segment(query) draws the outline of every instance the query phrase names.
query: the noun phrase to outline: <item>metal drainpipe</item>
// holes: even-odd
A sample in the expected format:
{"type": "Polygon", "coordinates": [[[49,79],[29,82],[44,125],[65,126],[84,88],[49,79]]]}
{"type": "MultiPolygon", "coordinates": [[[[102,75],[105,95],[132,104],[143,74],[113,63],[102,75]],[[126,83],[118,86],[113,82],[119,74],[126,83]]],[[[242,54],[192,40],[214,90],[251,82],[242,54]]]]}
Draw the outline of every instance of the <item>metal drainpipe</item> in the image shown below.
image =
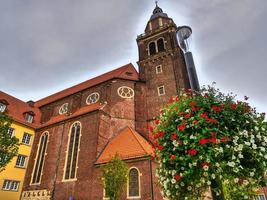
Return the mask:
{"type": "Polygon", "coordinates": [[[153,179],[152,166],[152,162],[150,157],[149,161],[150,167],[150,174],[151,188],[151,194],[152,200],[154,200],[154,194],[153,179]]]}
{"type": "Polygon", "coordinates": [[[53,187],[51,197],[51,199],[54,199],[54,197],[56,186],[57,175],[59,166],[60,156],[62,147],[62,143],[65,127],[65,122],[63,122],[63,129],[61,133],[61,138],[60,142],[59,151],[57,158],[56,171],[56,172],[53,183],[53,187]]]}

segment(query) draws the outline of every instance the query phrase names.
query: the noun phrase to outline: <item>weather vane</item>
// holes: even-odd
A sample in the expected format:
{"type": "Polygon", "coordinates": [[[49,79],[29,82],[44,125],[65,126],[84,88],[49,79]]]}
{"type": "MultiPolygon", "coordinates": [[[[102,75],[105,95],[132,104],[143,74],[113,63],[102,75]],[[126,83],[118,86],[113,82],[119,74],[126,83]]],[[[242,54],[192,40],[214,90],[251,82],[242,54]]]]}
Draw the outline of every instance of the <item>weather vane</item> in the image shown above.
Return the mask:
{"type": "Polygon", "coordinates": [[[155,1],[156,6],[158,6],[158,1],[155,1]]]}

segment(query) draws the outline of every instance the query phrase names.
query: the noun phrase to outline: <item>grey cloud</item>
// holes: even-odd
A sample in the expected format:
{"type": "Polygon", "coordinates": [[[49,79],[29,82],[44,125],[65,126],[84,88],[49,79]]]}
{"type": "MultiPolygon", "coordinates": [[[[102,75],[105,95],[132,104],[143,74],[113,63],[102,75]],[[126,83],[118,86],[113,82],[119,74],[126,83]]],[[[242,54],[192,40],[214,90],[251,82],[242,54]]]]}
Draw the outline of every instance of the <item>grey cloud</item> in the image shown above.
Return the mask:
{"type": "MultiPolygon", "coordinates": [[[[137,47],[135,41],[137,35],[142,33],[154,7],[154,1],[118,0],[108,1],[100,0],[96,1],[88,0],[53,0],[41,1],[29,0],[25,1],[15,0],[6,1],[2,0],[0,4],[0,66],[1,70],[0,89],[25,100],[32,99],[38,99],[109,70],[117,66],[130,62],[135,63],[138,58],[137,47]]],[[[265,80],[267,73],[265,61],[267,56],[267,48],[265,44],[267,29],[265,20],[267,16],[267,2],[263,0],[199,0],[173,1],[161,0],[159,4],[168,15],[174,19],[177,25],[188,24],[193,28],[193,52],[201,84],[209,84],[213,81],[217,82],[219,87],[224,91],[232,91],[238,94],[240,99],[243,95],[251,95],[252,103],[263,111],[267,109],[266,103],[267,99],[266,88],[267,84],[265,80]]]]}

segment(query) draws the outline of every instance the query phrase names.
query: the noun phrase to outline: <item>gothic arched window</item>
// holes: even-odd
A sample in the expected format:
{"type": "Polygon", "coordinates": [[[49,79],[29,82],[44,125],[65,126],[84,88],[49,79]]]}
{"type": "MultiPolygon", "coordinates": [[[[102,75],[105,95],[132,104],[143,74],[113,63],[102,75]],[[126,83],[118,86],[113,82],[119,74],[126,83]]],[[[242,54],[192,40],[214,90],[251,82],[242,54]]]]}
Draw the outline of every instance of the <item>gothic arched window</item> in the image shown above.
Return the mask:
{"type": "Polygon", "coordinates": [[[161,37],[158,41],[157,39],[157,42],[158,52],[161,52],[165,50],[164,41],[161,37]]]}
{"type": "Polygon", "coordinates": [[[139,172],[137,168],[131,168],[129,171],[128,188],[127,186],[128,190],[128,197],[131,198],[140,198],[140,176],[139,172]]]}
{"type": "Polygon", "coordinates": [[[81,124],[80,122],[76,122],[71,126],[69,135],[68,148],[66,156],[65,165],[65,172],[64,179],[67,180],[74,179],[76,178],[76,174],[78,159],[79,146],[80,142],[81,130],[81,124]]]}
{"type": "Polygon", "coordinates": [[[41,179],[43,167],[44,166],[44,162],[47,146],[49,134],[48,132],[44,132],[40,138],[39,141],[37,153],[35,160],[34,168],[33,169],[32,180],[32,184],[39,184],[41,179]]]}
{"type": "Polygon", "coordinates": [[[152,55],[156,54],[156,46],[155,42],[151,42],[150,44],[149,42],[149,54],[152,55]]]}

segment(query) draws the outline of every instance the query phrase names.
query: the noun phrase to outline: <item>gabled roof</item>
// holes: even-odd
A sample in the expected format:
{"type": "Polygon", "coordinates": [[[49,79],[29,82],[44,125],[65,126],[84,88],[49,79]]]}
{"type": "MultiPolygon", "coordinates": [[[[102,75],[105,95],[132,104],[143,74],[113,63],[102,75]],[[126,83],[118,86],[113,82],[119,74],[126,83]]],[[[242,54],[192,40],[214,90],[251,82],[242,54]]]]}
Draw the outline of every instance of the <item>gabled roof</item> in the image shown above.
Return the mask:
{"type": "Polygon", "coordinates": [[[138,80],[138,73],[134,67],[131,63],[128,64],[123,66],[112,71],[106,73],[99,76],[86,81],[79,84],[66,89],[54,94],[37,101],[35,104],[36,107],[41,107],[45,105],[63,98],[78,92],[86,89],[104,82],[110,80],[114,78],[120,78],[130,80],[134,80],[134,81],[138,80]]]}
{"type": "Polygon", "coordinates": [[[110,141],[105,148],[98,158],[95,164],[101,164],[110,161],[117,153],[122,160],[130,159],[139,158],[147,156],[153,156],[154,152],[152,147],[145,138],[143,138],[140,134],[128,127],[124,128],[119,134],[110,141]]]}
{"type": "Polygon", "coordinates": [[[1,91],[0,92],[0,96],[1,102],[4,102],[8,104],[7,107],[7,114],[13,118],[13,120],[14,120],[27,126],[35,128],[36,127],[37,127],[40,121],[40,112],[38,108],[32,107],[28,104],[27,103],[1,91]],[[25,121],[24,114],[27,113],[34,113],[34,119],[33,123],[29,123],[25,121]]]}

